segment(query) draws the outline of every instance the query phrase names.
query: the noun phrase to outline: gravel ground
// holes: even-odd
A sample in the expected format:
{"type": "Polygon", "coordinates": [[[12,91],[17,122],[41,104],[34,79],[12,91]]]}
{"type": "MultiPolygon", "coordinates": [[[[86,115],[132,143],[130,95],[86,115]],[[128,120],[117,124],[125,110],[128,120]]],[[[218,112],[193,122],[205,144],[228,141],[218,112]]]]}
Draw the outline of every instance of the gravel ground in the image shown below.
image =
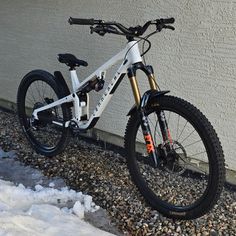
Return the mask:
{"type": "Polygon", "coordinates": [[[65,181],[67,185],[76,190],[78,189],[93,196],[93,200],[99,205],[107,210],[112,220],[125,235],[236,235],[236,192],[228,189],[224,190],[218,203],[211,212],[198,219],[189,221],[180,221],[169,219],[163,216],[156,211],[147,206],[131,181],[126,165],[125,160],[121,155],[110,150],[105,150],[100,146],[90,143],[84,141],[79,138],[74,138],[64,153],[53,158],[47,158],[37,154],[30,148],[19,127],[18,121],[15,115],[0,111],[0,147],[5,151],[15,150],[20,161],[35,168],[40,169],[45,175],[50,177],[59,176],[65,181]]]}

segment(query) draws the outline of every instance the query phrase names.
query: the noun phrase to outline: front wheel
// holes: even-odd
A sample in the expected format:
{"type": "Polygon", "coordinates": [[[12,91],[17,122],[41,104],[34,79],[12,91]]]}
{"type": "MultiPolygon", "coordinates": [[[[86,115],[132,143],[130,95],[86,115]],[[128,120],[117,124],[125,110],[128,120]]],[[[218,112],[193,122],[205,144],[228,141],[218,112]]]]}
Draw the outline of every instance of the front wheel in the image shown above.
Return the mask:
{"type": "Polygon", "coordinates": [[[159,163],[158,168],[154,166],[150,156],[148,154],[142,131],[139,114],[137,112],[131,115],[127,125],[125,139],[125,147],[127,151],[127,160],[128,166],[132,179],[147,202],[155,209],[159,211],[167,217],[183,219],[193,219],[201,216],[211,209],[218,199],[223,187],[225,176],[224,158],[222,148],[216,133],[210,123],[202,113],[195,107],[189,103],[181,99],[170,96],[161,96],[151,103],[147,109],[146,113],[149,124],[152,137],[159,163]],[[168,129],[168,140],[163,135],[161,121],[164,115],[168,129]]]}

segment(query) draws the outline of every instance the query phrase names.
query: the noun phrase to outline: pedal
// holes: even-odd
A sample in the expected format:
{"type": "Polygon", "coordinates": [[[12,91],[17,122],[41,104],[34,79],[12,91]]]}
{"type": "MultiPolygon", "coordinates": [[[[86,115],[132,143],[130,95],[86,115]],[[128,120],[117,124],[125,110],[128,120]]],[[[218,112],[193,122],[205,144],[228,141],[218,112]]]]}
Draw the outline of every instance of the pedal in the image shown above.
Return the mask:
{"type": "Polygon", "coordinates": [[[73,127],[72,130],[73,134],[76,134],[74,135],[79,134],[83,133],[83,134],[87,133],[87,130],[81,129],[77,127],[73,127]]]}

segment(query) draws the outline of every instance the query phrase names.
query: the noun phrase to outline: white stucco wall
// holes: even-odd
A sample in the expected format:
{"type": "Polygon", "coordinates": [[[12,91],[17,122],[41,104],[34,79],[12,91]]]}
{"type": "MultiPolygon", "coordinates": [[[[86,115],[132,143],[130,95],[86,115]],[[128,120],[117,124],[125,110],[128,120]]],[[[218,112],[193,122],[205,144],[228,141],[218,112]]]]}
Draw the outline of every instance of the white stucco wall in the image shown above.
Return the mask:
{"type": "MultiPolygon", "coordinates": [[[[67,71],[65,67],[57,62],[56,57],[57,53],[72,52],[80,58],[88,61],[90,67],[78,69],[81,78],[87,76],[107,59],[117,52],[125,45],[125,41],[122,37],[109,35],[102,37],[89,34],[89,27],[83,26],[68,26],[67,21],[69,16],[84,18],[94,18],[119,21],[127,26],[131,25],[142,24],[147,20],[172,16],[176,18],[176,32],[166,31],[154,36],[152,40],[152,49],[146,59],[148,63],[153,64],[161,89],[170,89],[173,94],[181,97],[193,103],[207,116],[214,126],[221,140],[225,152],[226,162],[229,167],[236,170],[236,126],[235,121],[236,113],[236,1],[230,0],[225,1],[213,0],[183,0],[177,1],[169,0],[149,1],[137,0],[118,1],[112,0],[108,1],[102,0],[71,0],[65,1],[61,0],[49,1],[44,0],[36,1],[31,0],[17,1],[1,0],[0,9],[0,97],[15,102],[17,88],[23,75],[34,68],[42,68],[52,72],[59,69],[67,76],[67,71]]],[[[125,79],[97,125],[97,128],[123,136],[127,118],[125,116],[133,102],[129,82],[125,79]]],[[[97,94],[93,93],[92,104],[98,98],[97,94]]],[[[145,83],[140,79],[142,89],[145,90],[145,83]]],[[[108,78],[111,73],[107,73],[108,78]]]]}

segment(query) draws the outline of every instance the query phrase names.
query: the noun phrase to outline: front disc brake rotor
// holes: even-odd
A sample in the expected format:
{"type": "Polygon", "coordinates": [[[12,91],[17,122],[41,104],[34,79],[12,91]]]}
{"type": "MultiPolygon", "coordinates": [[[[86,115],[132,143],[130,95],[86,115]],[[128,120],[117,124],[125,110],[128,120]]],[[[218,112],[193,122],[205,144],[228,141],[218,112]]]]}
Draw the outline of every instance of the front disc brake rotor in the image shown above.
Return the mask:
{"type": "Polygon", "coordinates": [[[189,164],[189,159],[187,156],[187,154],[184,148],[179,142],[175,141],[173,141],[173,149],[166,153],[166,150],[165,145],[167,145],[168,144],[161,145],[160,149],[163,149],[159,152],[163,154],[161,156],[163,168],[167,171],[174,174],[179,175],[180,175],[185,172],[187,164],[188,162],[189,164]]]}

